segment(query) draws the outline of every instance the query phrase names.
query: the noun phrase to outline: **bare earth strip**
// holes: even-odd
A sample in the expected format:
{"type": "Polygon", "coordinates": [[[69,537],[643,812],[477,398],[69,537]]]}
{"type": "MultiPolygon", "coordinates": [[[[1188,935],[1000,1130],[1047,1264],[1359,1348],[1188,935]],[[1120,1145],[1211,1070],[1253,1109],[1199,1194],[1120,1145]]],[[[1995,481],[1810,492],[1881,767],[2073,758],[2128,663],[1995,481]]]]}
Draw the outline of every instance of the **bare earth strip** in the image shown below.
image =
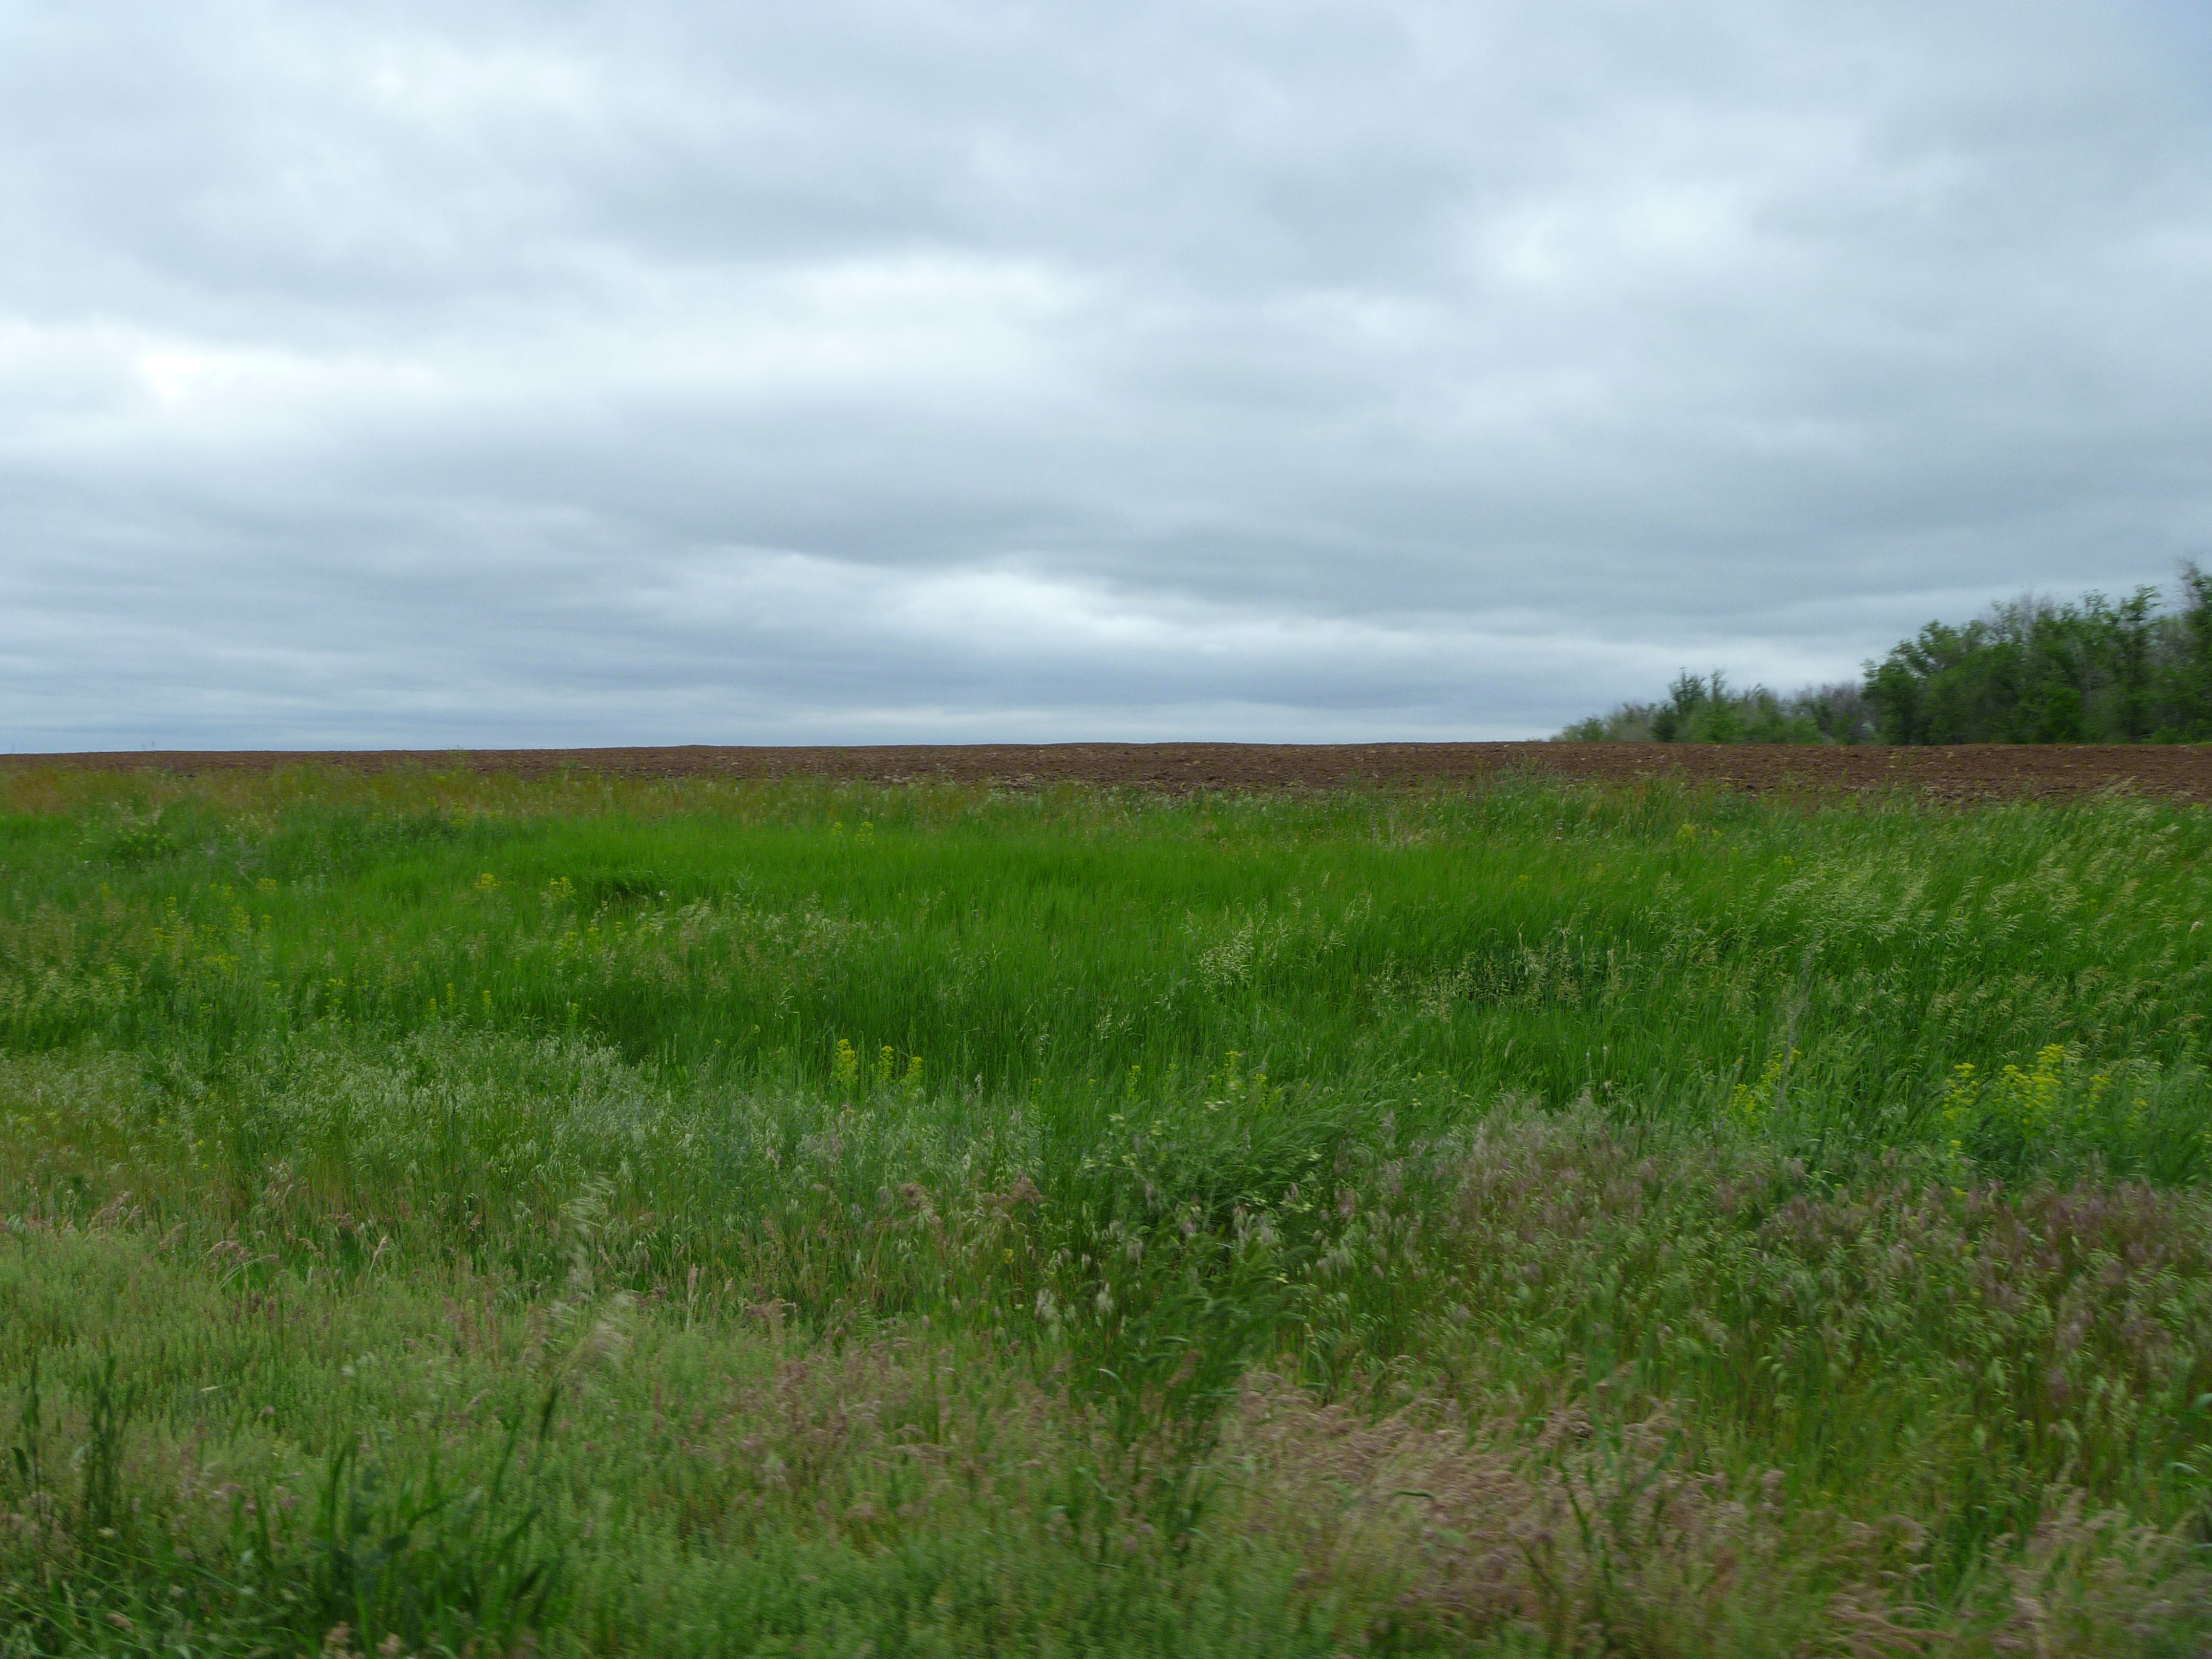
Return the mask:
{"type": "Polygon", "coordinates": [[[2114,789],[2171,799],[2212,801],[2212,746],[1989,745],[1826,748],[1785,746],[1525,742],[1258,744],[1215,743],[1003,744],[823,747],[681,747],[550,750],[127,752],[0,756],[10,768],[155,771],[191,776],[314,765],[368,771],[463,768],[530,777],[585,771],[635,778],[816,779],[862,782],[937,781],[1030,787],[1068,782],[1168,789],[1326,789],[1358,785],[1408,786],[1473,781],[1510,771],[1539,771],[1565,779],[1623,781],[1667,775],[1748,792],[1911,789],[1945,800],[2075,797],[2114,789]]]}

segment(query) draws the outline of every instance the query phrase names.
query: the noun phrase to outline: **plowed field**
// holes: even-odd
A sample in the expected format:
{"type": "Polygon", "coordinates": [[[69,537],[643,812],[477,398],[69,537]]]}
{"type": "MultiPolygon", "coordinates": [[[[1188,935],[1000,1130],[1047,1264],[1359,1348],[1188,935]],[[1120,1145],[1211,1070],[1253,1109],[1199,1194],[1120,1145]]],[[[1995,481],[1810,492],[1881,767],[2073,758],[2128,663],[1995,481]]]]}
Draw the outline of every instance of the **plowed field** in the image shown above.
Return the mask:
{"type": "Polygon", "coordinates": [[[1528,742],[1292,744],[1204,743],[772,747],[687,746],[556,750],[125,752],[5,756],[9,767],[158,771],[189,776],[310,764],[368,770],[466,768],[528,776],[585,770],[633,777],[812,778],[878,782],[933,780],[1030,787],[1067,782],[1170,789],[1325,789],[1358,784],[1398,786],[1468,781],[1520,769],[1566,778],[1626,781],[1667,775],[1755,793],[1778,790],[1860,791],[1905,787],[1944,800],[2072,797],[2117,788],[2166,799],[2212,801],[2212,746],[1990,745],[1831,748],[1528,742]]]}

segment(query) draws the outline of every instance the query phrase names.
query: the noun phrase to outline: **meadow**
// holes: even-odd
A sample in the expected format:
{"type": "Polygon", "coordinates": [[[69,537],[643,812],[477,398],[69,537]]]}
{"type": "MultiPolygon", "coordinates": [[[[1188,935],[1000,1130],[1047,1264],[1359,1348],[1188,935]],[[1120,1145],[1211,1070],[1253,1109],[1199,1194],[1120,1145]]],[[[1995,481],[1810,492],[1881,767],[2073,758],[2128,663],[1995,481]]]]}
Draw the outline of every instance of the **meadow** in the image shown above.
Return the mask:
{"type": "Polygon", "coordinates": [[[1455,788],[1227,794],[301,771],[208,781],[21,769],[0,785],[0,1653],[195,1655],[1057,1655],[2202,1653],[2212,1629],[2212,1093],[2203,1068],[2212,989],[2212,817],[2140,798],[1942,809],[1911,796],[1790,798],[1516,777],[1455,788]]]}

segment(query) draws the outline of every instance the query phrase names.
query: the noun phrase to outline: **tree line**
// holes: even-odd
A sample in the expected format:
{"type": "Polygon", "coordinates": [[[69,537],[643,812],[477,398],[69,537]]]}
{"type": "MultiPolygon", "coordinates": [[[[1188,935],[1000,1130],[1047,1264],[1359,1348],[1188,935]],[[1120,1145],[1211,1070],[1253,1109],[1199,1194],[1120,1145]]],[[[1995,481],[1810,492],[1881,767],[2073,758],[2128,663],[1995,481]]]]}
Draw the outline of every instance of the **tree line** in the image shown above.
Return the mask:
{"type": "Polygon", "coordinates": [[[1826,744],[2212,742],[2212,577],[2191,562],[2182,568],[2176,605],[2164,608],[2159,589],[2146,586],[2118,601],[2094,592],[2067,604],[2028,596],[2000,604],[1963,626],[1933,621],[1864,667],[1863,678],[1780,695],[1762,685],[1737,690],[1721,674],[1680,674],[1661,701],[1628,703],[1571,726],[1559,734],[1564,739],[1826,744]]]}

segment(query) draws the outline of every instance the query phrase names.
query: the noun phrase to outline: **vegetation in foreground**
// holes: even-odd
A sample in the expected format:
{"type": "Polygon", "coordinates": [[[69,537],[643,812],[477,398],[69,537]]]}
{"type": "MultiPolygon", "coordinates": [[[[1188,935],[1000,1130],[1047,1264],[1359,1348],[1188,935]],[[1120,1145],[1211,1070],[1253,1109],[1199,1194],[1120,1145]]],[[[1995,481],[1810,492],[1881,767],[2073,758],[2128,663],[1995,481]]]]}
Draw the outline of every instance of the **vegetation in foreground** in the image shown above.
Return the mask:
{"type": "Polygon", "coordinates": [[[1801,744],[2166,743],[2212,741],[2212,576],[2189,562],[2180,573],[2178,609],[2161,611],[2157,590],[2144,586],[2119,602],[2093,592],[2073,602],[2052,603],[2031,595],[1998,605],[1961,627],[1933,621],[1865,668],[1863,681],[1809,688],[1784,697],[1761,685],[1735,690],[1723,675],[1680,674],[1662,702],[1626,703],[1567,727],[1565,739],[1801,744]]]}
{"type": "Polygon", "coordinates": [[[2203,1024],[2212,957],[2206,815],[2134,801],[1939,813],[1906,801],[1789,803],[1513,781],[1474,792],[1232,799],[299,775],[224,785],[24,773],[0,783],[0,1650],[155,1654],[2197,1653],[2212,1631],[2212,1201],[2203,1024]]]}

